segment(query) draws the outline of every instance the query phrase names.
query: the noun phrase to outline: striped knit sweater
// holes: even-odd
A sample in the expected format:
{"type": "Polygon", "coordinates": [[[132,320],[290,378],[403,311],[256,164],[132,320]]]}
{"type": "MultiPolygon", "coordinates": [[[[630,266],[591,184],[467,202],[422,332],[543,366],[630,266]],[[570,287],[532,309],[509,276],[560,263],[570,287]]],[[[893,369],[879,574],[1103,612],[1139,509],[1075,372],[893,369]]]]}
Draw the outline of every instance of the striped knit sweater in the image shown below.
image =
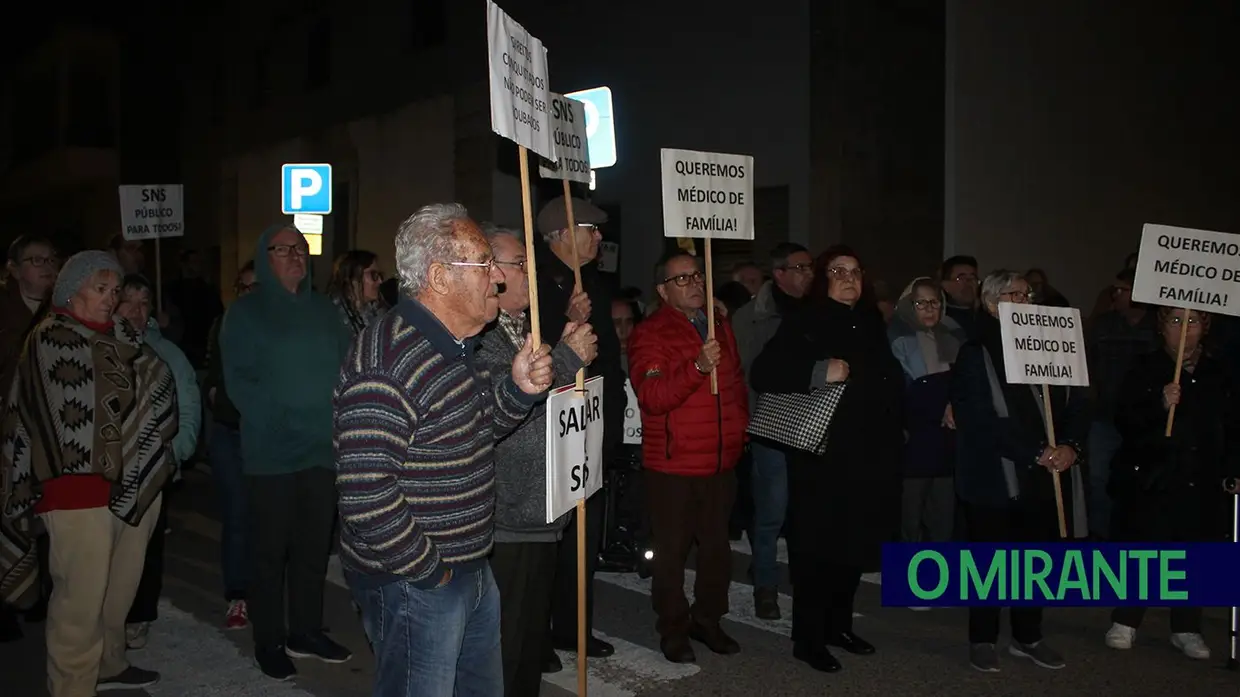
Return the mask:
{"type": "Polygon", "coordinates": [[[514,429],[542,397],[523,394],[510,377],[493,388],[489,374],[474,362],[474,339],[458,342],[428,310],[414,300],[402,299],[398,306],[360,332],[342,369],[335,397],[334,435],[341,530],[342,562],[354,577],[366,582],[410,581],[421,587],[434,587],[442,578],[446,568],[465,568],[484,563],[493,543],[494,477],[494,442],[514,429]]]}

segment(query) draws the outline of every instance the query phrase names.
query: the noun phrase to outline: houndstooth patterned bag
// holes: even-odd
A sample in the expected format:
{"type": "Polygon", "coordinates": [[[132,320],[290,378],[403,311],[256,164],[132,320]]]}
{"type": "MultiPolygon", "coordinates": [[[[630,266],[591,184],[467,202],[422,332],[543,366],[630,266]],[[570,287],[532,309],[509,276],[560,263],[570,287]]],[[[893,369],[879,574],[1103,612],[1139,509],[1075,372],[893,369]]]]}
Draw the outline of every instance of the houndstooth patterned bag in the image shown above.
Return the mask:
{"type": "Polygon", "coordinates": [[[834,383],[814,390],[810,393],[763,393],[758,396],[757,404],[747,429],[749,434],[819,455],[826,451],[829,427],[845,389],[845,383],[834,383]]]}

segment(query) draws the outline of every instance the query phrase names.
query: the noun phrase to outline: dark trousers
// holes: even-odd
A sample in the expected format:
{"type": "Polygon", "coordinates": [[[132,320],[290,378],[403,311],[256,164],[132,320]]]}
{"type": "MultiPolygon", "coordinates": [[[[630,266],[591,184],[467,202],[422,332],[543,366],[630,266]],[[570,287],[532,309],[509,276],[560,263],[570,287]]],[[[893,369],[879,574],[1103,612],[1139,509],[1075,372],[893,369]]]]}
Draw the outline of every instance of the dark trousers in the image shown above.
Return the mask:
{"type": "Polygon", "coordinates": [[[256,647],[283,646],[287,635],[300,636],[320,632],[323,625],[323,596],[337,497],[334,472],[323,468],[312,468],[289,474],[246,476],[247,500],[249,504],[251,563],[247,605],[256,647]],[[287,632],[285,620],[285,596],[286,576],[287,580],[287,632]]]}
{"type": "Polygon", "coordinates": [[[707,626],[716,625],[728,611],[728,594],[731,578],[731,550],[728,537],[728,520],[736,495],[736,477],[733,471],[702,477],[672,475],[648,470],[644,475],[652,528],[654,555],[652,566],[652,602],[658,618],[656,628],[662,637],[683,636],[694,622],[707,626]],[[690,549],[696,540],[697,546],[694,604],[691,608],[684,594],[685,565],[690,549]]]}
{"type": "Polygon", "coordinates": [[[156,525],[148,542],[142,576],[126,620],[127,624],[155,621],[158,617],[158,604],[162,593],[167,522],[170,499],[169,491],[164,489],[163,499],[156,525]]]}
{"type": "Polygon", "coordinates": [[[541,669],[545,650],[545,628],[550,620],[552,583],[556,573],[557,542],[531,542],[527,543],[496,543],[489,563],[499,592],[501,613],[500,631],[504,681],[504,697],[539,697],[542,679],[541,669]]]}
{"type": "MultiPolygon", "coordinates": [[[[974,542],[1046,542],[1058,539],[1055,503],[1035,502],[1025,506],[1015,505],[1003,508],[993,508],[970,505],[966,508],[969,539],[974,542]]],[[[969,643],[995,644],[999,639],[1001,608],[997,607],[970,607],[969,612],[969,643]]],[[[1009,609],[1012,638],[1021,644],[1032,644],[1041,640],[1043,610],[1039,607],[1013,607],[1009,609]]]]}
{"type": "MultiPolygon", "coordinates": [[[[577,523],[575,509],[558,545],[552,600],[550,634],[551,643],[577,645],[577,523]]],[[[602,536],[604,521],[606,493],[599,491],[586,502],[586,630],[588,636],[592,634],[594,597],[593,582],[602,536]]]]}

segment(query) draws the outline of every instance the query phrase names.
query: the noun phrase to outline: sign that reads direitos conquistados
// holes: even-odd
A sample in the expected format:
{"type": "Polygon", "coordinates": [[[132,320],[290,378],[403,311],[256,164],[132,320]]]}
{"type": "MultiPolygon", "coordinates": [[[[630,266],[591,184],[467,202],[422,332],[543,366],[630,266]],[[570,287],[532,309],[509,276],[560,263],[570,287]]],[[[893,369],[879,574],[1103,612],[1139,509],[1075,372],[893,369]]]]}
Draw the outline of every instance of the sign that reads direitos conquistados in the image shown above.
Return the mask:
{"type": "Polygon", "coordinates": [[[551,120],[548,112],[550,99],[546,51],[541,41],[531,35],[493,2],[488,0],[488,34],[492,129],[496,133],[548,159],[555,159],[551,120]]]}
{"type": "Polygon", "coordinates": [[[1000,302],[998,310],[1000,321],[1006,379],[1009,384],[1022,384],[1064,386],[1089,386],[1089,379],[1080,313],[1077,309],[1000,302]]]}
{"type": "Polygon", "coordinates": [[[551,94],[551,109],[554,145],[557,157],[555,161],[544,159],[539,166],[540,175],[544,178],[574,181],[589,184],[591,179],[591,171],[584,104],[576,100],[557,94],[551,94]]]}
{"type": "Polygon", "coordinates": [[[577,501],[587,499],[601,488],[603,480],[602,444],[603,440],[603,377],[594,377],[584,383],[585,393],[579,393],[574,384],[553,391],[546,401],[546,522],[550,524],[575,506],[577,501]]]}
{"type": "Polygon", "coordinates": [[[1143,230],[1133,289],[1133,299],[1137,302],[1240,316],[1240,236],[1227,233],[1151,224],[1145,224],[1143,230]]]}
{"type": "Polygon", "coordinates": [[[753,195],[753,156],[670,149],[661,149],[664,229],[666,237],[752,240],[754,236],[753,195]]]}
{"type": "Polygon", "coordinates": [[[118,188],[123,237],[131,242],[158,238],[179,237],[184,235],[183,185],[123,185],[118,188]]]}

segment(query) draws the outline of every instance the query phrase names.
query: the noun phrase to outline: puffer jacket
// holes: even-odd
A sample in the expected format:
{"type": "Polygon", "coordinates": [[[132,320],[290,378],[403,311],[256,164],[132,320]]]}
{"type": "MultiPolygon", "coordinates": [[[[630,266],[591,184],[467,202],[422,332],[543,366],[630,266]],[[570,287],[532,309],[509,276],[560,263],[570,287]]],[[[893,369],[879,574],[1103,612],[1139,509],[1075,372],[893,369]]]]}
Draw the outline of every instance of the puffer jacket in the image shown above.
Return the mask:
{"type": "Polygon", "coordinates": [[[729,323],[716,318],[716,338],[721,347],[721,359],[717,367],[719,395],[711,395],[709,375],[700,374],[694,363],[704,342],[685,314],[665,305],[635,328],[629,344],[630,376],[640,407],[643,432],[643,467],[663,473],[686,476],[708,476],[732,469],[742,454],[748,417],[747,394],[733,331],[729,323]]]}

